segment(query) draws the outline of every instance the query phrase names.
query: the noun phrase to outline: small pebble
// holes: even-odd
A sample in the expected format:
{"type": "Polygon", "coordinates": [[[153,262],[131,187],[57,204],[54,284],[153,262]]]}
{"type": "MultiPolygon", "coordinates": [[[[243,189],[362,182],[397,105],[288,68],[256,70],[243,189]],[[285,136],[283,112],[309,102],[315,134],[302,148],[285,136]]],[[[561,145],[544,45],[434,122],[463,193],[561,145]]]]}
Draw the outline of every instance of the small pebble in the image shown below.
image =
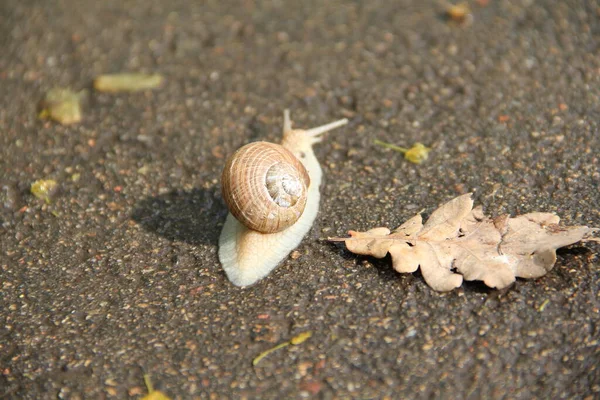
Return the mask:
{"type": "Polygon", "coordinates": [[[469,4],[466,2],[462,2],[457,4],[452,4],[447,7],[446,12],[447,16],[453,21],[462,24],[469,24],[473,22],[473,18],[469,4]]]}

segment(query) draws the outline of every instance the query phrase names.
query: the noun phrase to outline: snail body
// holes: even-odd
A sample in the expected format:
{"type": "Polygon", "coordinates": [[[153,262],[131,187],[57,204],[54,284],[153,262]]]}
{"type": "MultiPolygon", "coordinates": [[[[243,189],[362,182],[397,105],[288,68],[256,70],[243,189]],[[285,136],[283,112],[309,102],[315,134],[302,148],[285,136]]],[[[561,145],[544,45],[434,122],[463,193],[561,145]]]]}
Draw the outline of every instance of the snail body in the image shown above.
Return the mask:
{"type": "Polygon", "coordinates": [[[222,178],[223,196],[230,210],[219,239],[219,259],[230,281],[238,286],[249,286],[269,274],[302,240],[311,227],[318,213],[320,196],[319,189],[323,173],[311,146],[321,141],[320,135],[347,123],[344,119],[309,130],[292,130],[289,111],[285,109],[284,118],[283,138],[280,145],[264,142],[255,142],[242,147],[227,161],[222,178]]]}

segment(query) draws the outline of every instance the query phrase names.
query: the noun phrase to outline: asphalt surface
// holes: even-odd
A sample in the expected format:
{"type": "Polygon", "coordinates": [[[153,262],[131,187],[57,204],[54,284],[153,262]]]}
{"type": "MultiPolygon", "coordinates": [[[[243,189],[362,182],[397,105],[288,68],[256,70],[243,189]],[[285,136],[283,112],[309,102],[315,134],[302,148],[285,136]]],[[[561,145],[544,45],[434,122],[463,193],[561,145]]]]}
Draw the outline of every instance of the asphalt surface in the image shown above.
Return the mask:
{"type": "Polygon", "coordinates": [[[432,291],[418,274],[395,274],[388,260],[359,257],[321,239],[375,226],[395,227],[423,208],[427,213],[454,196],[471,191],[489,215],[545,211],[558,213],[566,224],[600,226],[600,55],[600,5],[594,1],[472,1],[472,24],[449,21],[438,1],[288,2],[147,0],[115,1],[39,1],[3,0],[0,5],[0,398],[138,398],[145,393],[143,374],[149,374],[156,388],[175,398],[392,398],[591,399],[600,397],[600,276],[597,244],[580,244],[561,250],[554,270],[536,281],[521,280],[502,293],[473,282],[445,295],[432,291]],[[250,140],[278,140],[286,106],[297,127],[311,127],[348,116],[350,125],[330,133],[316,149],[325,173],[319,218],[298,249],[300,257],[287,259],[269,278],[242,290],[229,284],[217,261],[217,239],[226,214],[218,180],[226,156],[250,140]],[[83,122],[67,127],[38,119],[39,101],[54,85],[87,90],[83,122]],[[163,73],[167,81],[161,89],[132,94],[102,94],[92,91],[92,79],[101,73],[139,71],[163,73]],[[427,163],[409,164],[400,154],[372,145],[375,139],[407,146],[420,141],[433,148],[427,163]],[[28,187],[38,179],[55,179],[61,187],[48,205],[31,195],[28,187]],[[258,354],[307,330],[314,335],[304,343],[275,351],[253,368],[251,361],[258,354]]]}

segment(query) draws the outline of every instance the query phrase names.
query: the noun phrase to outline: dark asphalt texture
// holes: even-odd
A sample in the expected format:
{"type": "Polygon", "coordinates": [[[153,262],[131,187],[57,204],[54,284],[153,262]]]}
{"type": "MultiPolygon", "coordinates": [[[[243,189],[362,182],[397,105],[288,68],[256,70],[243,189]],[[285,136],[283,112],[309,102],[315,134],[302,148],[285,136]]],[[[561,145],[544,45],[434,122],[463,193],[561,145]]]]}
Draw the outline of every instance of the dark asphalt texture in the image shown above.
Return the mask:
{"type": "Polygon", "coordinates": [[[392,270],[389,261],[356,256],[322,239],[376,226],[394,227],[424,208],[426,214],[454,196],[471,191],[489,215],[536,211],[557,212],[565,224],[600,226],[600,4],[592,0],[471,1],[473,23],[465,26],[447,19],[438,1],[233,1],[85,0],[41,1],[1,0],[0,11],[0,399],[67,399],[138,398],[145,393],[143,374],[149,374],[156,388],[177,399],[264,398],[381,399],[385,398],[592,399],[600,398],[600,275],[597,244],[578,244],[561,250],[555,268],[542,279],[518,282],[502,293],[473,282],[445,295],[430,290],[419,273],[399,275],[392,270]],[[320,212],[314,227],[298,249],[300,257],[287,259],[273,274],[253,287],[242,289],[230,285],[217,261],[217,239],[226,214],[218,180],[226,156],[248,141],[279,139],[283,108],[290,108],[295,126],[308,128],[348,116],[349,126],[329,133],[316,150],[325,172],[320,212]],[[39,101],[55,85],[87,90],[82,123],[68,127],[38,119],[39,101]],[[127,71],[158,72],[167,78],[162,89],[131,94],[102,94],[92,91],[92,79],[100,74],[127,71]],[[434,148],[423,165],[408,164],[400,154],[372,145],[375,138],[407,147],[418,141],[434,148]],[[28,187],[38,179],[55,179],[61,187],[48,205],[31,195],[28,187]],[[261,352],[308,330],[314,333],[306,342],[274,352],[253,368],[251,360],[261,352]]]}

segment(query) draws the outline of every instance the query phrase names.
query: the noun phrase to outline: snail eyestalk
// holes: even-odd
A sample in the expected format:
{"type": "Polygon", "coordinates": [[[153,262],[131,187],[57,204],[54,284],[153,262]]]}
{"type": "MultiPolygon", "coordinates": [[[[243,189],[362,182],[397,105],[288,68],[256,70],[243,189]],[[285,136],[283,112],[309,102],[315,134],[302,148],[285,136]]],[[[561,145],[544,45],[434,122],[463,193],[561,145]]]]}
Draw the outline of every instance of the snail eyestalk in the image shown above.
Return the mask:
{"type": "Polygon", "coordinates": [[[292,130],[292,125],[290,117],[290,113],[289,109],[285,109],[284,112],[284,118],[283,133],[284,135],[288,132],[292,130]]]}
{"type": "Polygon", "coordinates": [[[310,136],[317,136],[321,135],[321,134],[342,126],[348,123],[348,119],[344,118],[345,119],[338,120],[328,124],[315,128],[307,130],[306,129],[306,134],[310,136]]]}

